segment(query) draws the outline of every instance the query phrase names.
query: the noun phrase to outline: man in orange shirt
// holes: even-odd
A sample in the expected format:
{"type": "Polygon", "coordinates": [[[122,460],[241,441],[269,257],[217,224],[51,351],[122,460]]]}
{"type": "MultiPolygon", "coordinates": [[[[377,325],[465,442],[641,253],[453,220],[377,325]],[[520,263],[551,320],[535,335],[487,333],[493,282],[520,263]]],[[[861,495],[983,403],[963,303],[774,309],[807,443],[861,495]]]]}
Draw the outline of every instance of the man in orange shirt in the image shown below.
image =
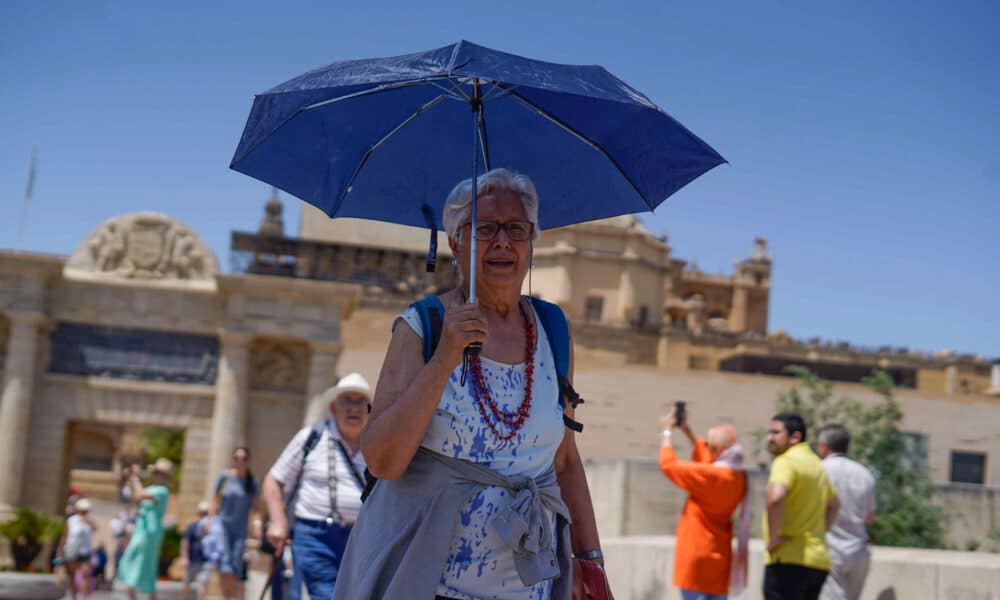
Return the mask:
{"type": "Polygon", "coordinates": [[[664,427],[659,459],[659,467],[669,479],[690,494],[676,529],[675,559],[673,584],[680,589],[683,600],[724,600],[730,591],[736,596],[741,592],[746,581],[747,554],[749,531],[749,509],[747,501],[747,478],[743,467],[743,449],[737,442],[735,429],[728,425],[717,426],[708,431],[708,441],[696,437],[686,422],[679,424],[673,411],[661,420],[664,427]],[[693,447],[691,461],[679,461],[671,443],[672,429],[678,429],[688,437],[693,447]],[[736,558],[732,553],[732,514],[742,504],[736,558]]]}

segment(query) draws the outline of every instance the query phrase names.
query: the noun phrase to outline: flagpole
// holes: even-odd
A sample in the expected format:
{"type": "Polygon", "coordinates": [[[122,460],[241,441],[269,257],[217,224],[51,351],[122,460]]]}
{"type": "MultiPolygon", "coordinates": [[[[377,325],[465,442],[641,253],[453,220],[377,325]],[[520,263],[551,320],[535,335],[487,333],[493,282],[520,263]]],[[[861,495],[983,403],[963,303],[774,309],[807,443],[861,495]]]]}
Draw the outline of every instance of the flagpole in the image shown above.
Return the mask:
{"type": "Polygon", "coordinates": [[[36,172],[37,146],[33,146],[26,187],[22,205],[21,215],[18,226],[17,243],[18,248],[22,247],[24,229],[27,217],[27,210],[32,198],[36,172]]]}

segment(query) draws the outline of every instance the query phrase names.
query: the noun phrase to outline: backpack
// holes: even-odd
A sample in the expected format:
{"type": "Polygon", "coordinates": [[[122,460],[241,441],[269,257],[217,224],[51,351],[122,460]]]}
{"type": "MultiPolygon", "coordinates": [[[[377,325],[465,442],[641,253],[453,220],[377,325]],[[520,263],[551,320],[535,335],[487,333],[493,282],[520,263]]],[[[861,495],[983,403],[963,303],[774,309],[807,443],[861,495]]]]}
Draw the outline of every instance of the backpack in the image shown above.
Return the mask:
{"type": "MultiPolygon", "coordinates": [[[[316,446],[321,438],[323,433],[327,426],[327,419],[322,419],[315,422],[311,425],[309,434],[303,444],[302,451],[302,457],[299,472],[293,485],[289,487],[284,499],[286,507],[290,510],[301,483],[306,461],[310,453],[316,446]]],[[[361,481],[361,479],[350,459],[348,452],[344,445],[340,440],[334,439],[338,449],[342,457],[347,463],[348,470],[357,482],[361,485],[362,489],[366,488],[366,483],[361,481]]]]}
{"type": "MultiPolygon", "coordinates": [[[[530,300],[549,341],[556,369],[559,388],[559,405],[564,408],[567,401],[575,408],[584,401],[575,391],[568,379],[570,355],[570,341],[568,323],[564,313],[559,306],[531,295],[530,300]]],[[[410,305],[417,311],[421,325],[423,345],[423,356],[425,363],[431,359],[439,342],[443,325],[444,308],[438,295],[430,295],[410,305]]],[[[377,480],[366,468],[365,474],[366,484],[362,497],[362,501],[366,500],[377,480]]],[[[563,414],[563,420],[566,427],[576,432],[582,432],[584,425],[563,414]]]]}

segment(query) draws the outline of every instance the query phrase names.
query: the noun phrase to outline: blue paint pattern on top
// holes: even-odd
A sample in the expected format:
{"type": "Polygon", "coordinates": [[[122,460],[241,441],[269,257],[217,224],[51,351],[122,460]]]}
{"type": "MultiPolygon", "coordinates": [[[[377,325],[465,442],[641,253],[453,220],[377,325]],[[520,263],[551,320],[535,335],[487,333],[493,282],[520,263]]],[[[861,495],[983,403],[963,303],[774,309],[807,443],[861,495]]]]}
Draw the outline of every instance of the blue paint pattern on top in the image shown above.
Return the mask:
{"type": "MultiPolygon", "coordinates": [[[[482,464],[506,476],[523,475],[538,477],[552,464],[564,431],[554,367],[547,359],[551,356],[549,341],[535,313],[537,339],[534,358],[536,366],[532,392],[532,406],[530,415],[517,435],[509,441],[498,440],[483,420],[468,386],[460,386],[460,365],[450,377],[421,445],[433,451],[482,464]]],[[[521,582],[514,566],[512,549],[501,541],[489,525],[491,517],[511,499],[503,488],[487,487],[474,495],[462,510],[437,593],[461,600],[543,600],[551,595],[551,580],[527,587],[521,582]]],[[[523,400],[526,363],[506,364],[482,356],[483,374],[495,403],[503,411],[514,412],[523,400]]],[[[415,309],[409,309],[400,317],[422,338],[420,323],[415,309]]],[[[554,530],[554,516],[547,511],[548,526],[554,530]]]]}

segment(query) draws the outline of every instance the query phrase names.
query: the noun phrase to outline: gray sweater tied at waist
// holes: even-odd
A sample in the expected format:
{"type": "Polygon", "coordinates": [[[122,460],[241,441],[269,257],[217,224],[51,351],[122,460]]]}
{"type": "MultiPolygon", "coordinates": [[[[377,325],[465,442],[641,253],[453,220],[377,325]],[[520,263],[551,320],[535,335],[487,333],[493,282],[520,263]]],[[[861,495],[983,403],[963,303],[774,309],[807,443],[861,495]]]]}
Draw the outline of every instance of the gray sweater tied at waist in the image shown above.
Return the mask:
{"type": "Polygon", "coordinates": [[[379,481],[364,505],[352,531],[337,578],[333,600],[383,599],[388,600],[430,600],[435,597],[461,510],[478,490],[489,485],[508,489],[510,501],[488,523],[511,548],[517,572],[526,587],[553,578],[552,600],[570,600],[572,591],[572,555],[568,526],[571,520],[552,467],[536,479],[525,476],[506,477],[482,465],[445,456],[420,447],[401,479],[379,481]],[[553,511],[556,518],[555,539],[545,520],[544,509],[553,511]]]}

